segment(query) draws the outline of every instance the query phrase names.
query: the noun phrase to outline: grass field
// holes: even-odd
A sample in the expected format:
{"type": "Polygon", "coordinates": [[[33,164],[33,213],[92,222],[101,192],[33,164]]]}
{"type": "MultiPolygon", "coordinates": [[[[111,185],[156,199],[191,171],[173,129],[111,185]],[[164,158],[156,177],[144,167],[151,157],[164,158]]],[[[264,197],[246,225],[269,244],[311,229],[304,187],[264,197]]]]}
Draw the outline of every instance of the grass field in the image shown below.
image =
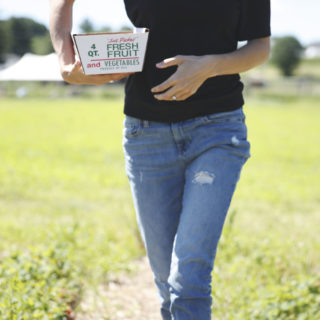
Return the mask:
{"type": "MultiPolygon", "coordinates": [[[[4,99],[0,106],[0,319],[52,319],[68,319],[69,306],[75,307],[85,285],[94,285],[106,281],[111,272],[130,269],[130,261],[144,253],[137,231],[129,187],[125,174],[121,143],[122,135],[122,97],[109,99],[24,100],[4,99]]],[[[301,98],[297,100],[248,100],[245,109],[252,155],[245,167],[227,219],[217,256],[213,277],[214,317],[221,320],[246,319],[320,320],[320,165],[319,131],[320,109],[318,101],[312,98],[301,98]]]]}

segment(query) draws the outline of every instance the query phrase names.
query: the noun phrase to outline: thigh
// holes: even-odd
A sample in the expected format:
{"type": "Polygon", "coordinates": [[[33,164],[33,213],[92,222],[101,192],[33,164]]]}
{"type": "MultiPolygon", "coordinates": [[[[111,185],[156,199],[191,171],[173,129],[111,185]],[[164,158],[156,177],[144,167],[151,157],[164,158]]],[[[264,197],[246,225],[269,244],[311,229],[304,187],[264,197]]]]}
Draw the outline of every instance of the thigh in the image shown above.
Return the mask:
{"type": "Polygon", "coordinates": [[[193,156],[185,171],[185,185],[182,203],[182,209],[173,252],[174,262],[181,272],[191,273],[189,268],[201,268],[201,275],[208,278],[213,266],[216,251],[230,203],[243,166],[250,155],[250,146],[246,136],[246,126],[243,119],[233,116],[238,112],[231,112],[229,116],[221,117],[216,120],[214,116],[212,121],[206,116],[203,126],[198,126],[192,134],[193,140],[196,144],[191,145],[193,156]],[[199,262],[193,265],[192,261],[199,262]],[[196,148],[200,151],[197,155],[196,148]]]}
{"type": "Polygon", "coordinates": [[[177,228],[180,214],[184,184],[184,170],[183,165],[178,158],[175,146],[170,133],[170,126],[166,124],[160,124],[150,123],[149,127],[144,127],[141,122],[137,119],[130,117],[125,124],[123,135],[123,145],[125,160],[125,166],[130,185],[139,228],[149,259],[152,269],[156,274],[167,275],[169,274],[173,241],[177,228]]]}
{"type": "Polygon", "coordinates": [[[180,218],[179,228],[177,234],[177,244],[175,249],[182,255],[204,254],[204,256],[208,261],[208,265],[211,265],[212,259],[215,252],[218,241],[220,237],[227,212],[243,165],[246,160],[228,155],[229,151],[218,147],[207,150],[192,162],[189,165],[186,171],[185,182],[185,186],[183,198],[183,206],[180,218]],[[184,251],[185,247],[189,249],[184,251]]]}

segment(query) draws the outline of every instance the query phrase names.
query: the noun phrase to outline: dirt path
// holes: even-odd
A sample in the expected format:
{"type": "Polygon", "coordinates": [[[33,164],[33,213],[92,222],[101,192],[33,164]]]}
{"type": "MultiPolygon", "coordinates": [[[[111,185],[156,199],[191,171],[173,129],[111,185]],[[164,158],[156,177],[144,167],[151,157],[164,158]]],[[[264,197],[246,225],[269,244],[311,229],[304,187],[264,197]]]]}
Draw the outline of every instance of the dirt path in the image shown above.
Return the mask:
{"type": "Polygon", "coordinates": [[[101,285],[97,290],[97,292],[91,291],[86,292],[81,304],[77,309],[78,310],[75,316],[75,320],[160,320],[159,303],[157,293],[150,268],[146,258],[136,261],[136,272],[130,275],[124,274],[119,275],[107,285],[101,285]]]}

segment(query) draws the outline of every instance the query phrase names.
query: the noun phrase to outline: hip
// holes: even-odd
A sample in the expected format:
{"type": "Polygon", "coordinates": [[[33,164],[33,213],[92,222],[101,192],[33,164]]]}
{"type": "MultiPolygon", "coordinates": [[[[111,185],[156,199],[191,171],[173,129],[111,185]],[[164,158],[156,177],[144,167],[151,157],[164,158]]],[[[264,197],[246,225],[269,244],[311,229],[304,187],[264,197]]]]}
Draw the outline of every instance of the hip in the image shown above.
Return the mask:
{"type": "Polygon", "coordinates": [[[147,159],[151,161],[155,158],[175,157],[187,161],[212,148],[219,148],[222,150],[227,150],[230,156],[235,156],[245,160],[250,157],[250,144],[247,138],[247,128],[245,120],[246,118],[242,108],[231,111],[209,114],[192,118],[186,120],[170,123],[146,120],[126,115],[123,122],[123,138],[122,143],[125,153],[133,160],[134,158],[147,159]]]}

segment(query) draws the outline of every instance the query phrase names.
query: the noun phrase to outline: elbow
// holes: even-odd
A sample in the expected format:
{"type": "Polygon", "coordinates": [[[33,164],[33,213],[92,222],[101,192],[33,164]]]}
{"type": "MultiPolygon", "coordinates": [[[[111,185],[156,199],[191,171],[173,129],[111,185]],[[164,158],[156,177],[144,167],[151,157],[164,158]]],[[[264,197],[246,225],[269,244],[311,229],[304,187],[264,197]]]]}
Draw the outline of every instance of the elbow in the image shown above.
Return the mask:
{"type": "Polygon", "coordinates": [[[251,46],[255,53],[256,53],[258,64],[262,64],[267,61],[270,57],[271,52],[270,37],[264,37],[266,38],[262,38],[251,40],[248,42],[249,46],[251,46]]]}
{"type": "Polygon", "coordinates": [[[257,39],[258,44],[260,53],[261,63],[261,64],[265,62],[270,58],[271,52],[270,37],[266,37],[266,38],[257,39]]]}
{"type": "Polygon", "coordinates": [[[263,46],[262,53],[263,62],[267,62],[265,61],[269,60],[271,54],[271,50],[270,37],[268,37],[264,42],[263,46]]]}
{"type": "Polygon", "coordinates": [[[270,48],[264,48],[261,50],[260,59],[260,64],[262,64],[268,61],[270,57],[271,53],[270,50],[270,48]]]}

